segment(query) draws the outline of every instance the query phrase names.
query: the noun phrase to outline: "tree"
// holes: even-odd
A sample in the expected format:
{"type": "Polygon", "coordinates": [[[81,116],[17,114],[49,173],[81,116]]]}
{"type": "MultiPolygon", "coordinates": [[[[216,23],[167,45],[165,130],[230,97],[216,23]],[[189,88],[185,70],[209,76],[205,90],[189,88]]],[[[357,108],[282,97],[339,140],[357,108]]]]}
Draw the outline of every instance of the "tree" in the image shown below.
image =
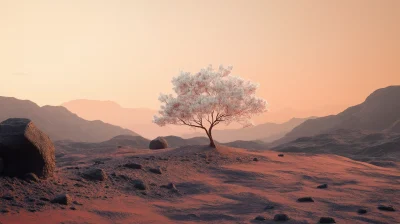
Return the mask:
{"type": "Polygon", "coordinates": [[[180,125],[184,125],[205,130],[210,142],[210,147],[216,147],[212,136],[212,129],[217,125],[221,123],[229,124],[234,121],[240,123],[245,127],[252,125],[250,117],[267,111],[267,101],[254,95],[259,85],[235,76],[231,75],[232,65],[226,68],[221,65],[216,72],[210,64],[207,68],[202,68],[199,73],[193,74],[186,72],[181,72],[180,75],[172,79],[173,89],[176,95],[168,94],[160,94],[159,100],[162,104],[159,112],[159,116],[154,116],[153,122],[160,126],[164,126],[168,124],[180,125]]]}

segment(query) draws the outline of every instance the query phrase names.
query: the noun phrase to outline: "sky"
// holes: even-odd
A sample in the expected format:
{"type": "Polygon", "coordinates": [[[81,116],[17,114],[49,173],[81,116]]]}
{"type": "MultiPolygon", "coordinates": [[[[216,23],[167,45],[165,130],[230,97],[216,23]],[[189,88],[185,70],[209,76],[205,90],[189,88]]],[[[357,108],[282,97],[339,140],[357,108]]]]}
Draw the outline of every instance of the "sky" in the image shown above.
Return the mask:
{"type": "Polygon", "coordinates": [[[336,113],[349,106],[360,103],[374,90],[391,85],[400,85],[400,0],[338,0],[334,1],[304,0],[205,0],[198,1],[168,0],[92,0],[0,0],[0,95],[32,100],[40,105],[57,105],[76,99],[111,100],[125,107],[157,109],[159,92],[172,93],[171,79],[182,71],[196,72],[210,63],[217,67],[221,64],[233,66],[233,74],[260,83],[257,94],[269,101],[271,111],[300,111],[311,116],[336,113]]]}

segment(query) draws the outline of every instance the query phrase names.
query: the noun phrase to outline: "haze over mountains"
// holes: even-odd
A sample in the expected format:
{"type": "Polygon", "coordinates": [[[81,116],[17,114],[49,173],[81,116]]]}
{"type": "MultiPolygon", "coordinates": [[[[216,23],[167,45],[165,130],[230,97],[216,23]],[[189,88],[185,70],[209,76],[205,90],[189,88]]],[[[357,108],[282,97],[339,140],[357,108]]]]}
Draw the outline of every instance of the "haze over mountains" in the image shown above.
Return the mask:
{"type": "Polygon", "coordinates": [[[99,120],[125,128],[132,130],[144,137],[151,139],[160,136],[177,135],[181,135],[184,133],[188,133],[193,132],[188,127],[178,126],[171,126],[160,127],[152,122],[153,117],[157,112],[156,110],[144,108],[124,108],[115,102],[109,101],[85,100],[81,99],[79,100],[73,100],[62,104],[62,106],[66,108],[72,112],[77,114],[81,117],[88,120],[99,120]]]}
{"type": "MultiPolygon", "coordinates": [[[[217,130],[213,131],[213,138],[223,143],[237,141],[249,141],[260,140],[266,142],[271,142],[275,140],[279,139],[294,128],[302,123],[307,120],[315,118],[314,116],[309,118],[293,118],[286,122],[280,124],[274,123],[266,123],[250,127],[245,128],[235,129],[217,130]]],[[[184,135],[185,138],[188,138],[201,136],[205,137],[206,135],[202,133],[196,133],[194,134],[184,135]]]]}
{"type": "Polygon", "coordinates": [[[118,135],[137,135],[136,133],[130,130],[121,128],[117,126],[105,123],[99,120],[93,121],[88,121],[81,118],[69,111],[65,108],[60,106],[46,106],[40,107],[36,104],[28,100],[21,100],[10,97],[0,97],[0,122],[9,118],[29,118],[54,141],[67,139],[75,141],[90,142],[96,142],[108,140],[118,135]]]}
{"type": "MultiPolygon", "coordinates": [[[[151,139],[160,136],[171,136],[169,135],[181,136],[185,138],[202,137],[206,137],[202,130],[192,129],[185,126],[168,125],[164,127],[160,127],[152,122],[152,118],[157,112],[156,110],[141,108],[125,108],[112,101],[82,100],[74,100],[62,104],[64,107],[83,118],[89,120],[99,120],[126,128],[134,131],[143,137],[151,139]]],[[[234,129],[224,129],[227,127],[223,125],[218,126],[213,130],[214,139],[220,142],[230,142],[240,140],[246,141],[261,140],[268,142],[273,141],[282,137],[289,131],[309,118],[294,118],[281,124],[271,123],[271,122],[262,124],[247,128],[242,128],[238,125],[233,124],[234,129]]]]}
{"type": "Polygon", "coordinates": [[[378,165],[391,166],[391,161],[398,161],[400,154],[400,86],[391,86],[374,91],[371,95],[369,95],[363,103],[349,108],[339,114],[306,121],[295,128],[284,137],[272,143],[270,146],[276,150],[286,152],[298,152],[321,153],[338,154],[358,160],[365,161],[378,165]]]}
{"type": "Polygon", "coordinates": [[[317,135],[340,129],[357,129],[371,131],[384,131],[397,130],[400,122],[400,86],[389,86],[389,87],[378,89],[368,96],[364,102],[358,105],[350,107],[339,114],[314,119],[306,121],[298,126],[288,133],[281,139],[275,142],[274,145],[288,142],[296,139],[300,137],[317,135]]]}

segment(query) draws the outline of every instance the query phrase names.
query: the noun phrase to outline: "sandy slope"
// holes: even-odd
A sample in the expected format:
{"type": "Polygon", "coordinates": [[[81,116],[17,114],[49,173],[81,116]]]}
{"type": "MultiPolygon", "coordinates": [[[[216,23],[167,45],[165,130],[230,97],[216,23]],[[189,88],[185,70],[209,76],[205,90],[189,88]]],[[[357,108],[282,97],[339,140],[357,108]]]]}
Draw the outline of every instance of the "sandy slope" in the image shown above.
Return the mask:
{"type": "Polygon", "coordinates": [[[400,171],[396,168],[384,168],[334,155],[309,155],[288,153],[283,157],[278,157],[276,152],[250,152],[240,149],[221,147],[218,151],[199,146],[187,147],[155,151],[122,149],[110,153],[98,155],[94,159],[93,154],[68,154],[58,159],[58,171],[55,177],[39,183],[30,183],[14,178],[1,178],[0,196],[9,195],[14,196],[14,200],[0,199],[0,210],[6,208],[9,212],[0,214],[0,223],[161,223],[276,223],[272,220],[275,214],[282,213],[288,214],[291,220],[283,223],[318,223],[319,217],[326,216],[334,217],[337,223],[400,223],[400,171]],[[102,168],[108,173],[108,179],[103,182],[94,182],[82,179],[80,173],[94,167],[102,168]],[[41,197],[51,198],[60,193],[67,193],[82,205],[71,204],[67,206],[42,202],[41,197]],[[143,191],[134,188],[133,181],[140,178],[149,188],[143,191]],[[393,206],[397,211],[393,212],[380,211],[376,208],[380,204],[393,206]],[[313,196],[315,203],[298,203],[297,197],[313,196]],[[122,166],[130,162],[143,164],[143,169],[130,169],[122,166]],[[160,187],[171,182],[176,185],[178,192],[160,187]],[[148,169],[161,166],[162,174],[151,173],[148,169]],[[268,219],[263,222],[253,221],[257,215],[263,215],[268,219]],[[366,208],[369,213],[362,215],[356,214],[359,208],[366,208]],[[328,183],[328,189],[317,189],[318,184],[328,183]],[[273,209],[264,210],[267,205],[273,205],[273,209]],[[260,161],[252,161],[256,157],[260,161]]]}

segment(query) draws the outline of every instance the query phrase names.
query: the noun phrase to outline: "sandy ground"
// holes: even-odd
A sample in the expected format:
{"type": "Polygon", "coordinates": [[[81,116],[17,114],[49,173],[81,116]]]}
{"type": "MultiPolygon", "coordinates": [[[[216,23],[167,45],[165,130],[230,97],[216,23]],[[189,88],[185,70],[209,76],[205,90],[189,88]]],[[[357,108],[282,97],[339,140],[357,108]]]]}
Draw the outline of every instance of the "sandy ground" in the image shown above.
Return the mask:
{"type": "Polygon", "coordinates": [[[276,152],[249,152],[245,150],[223,147],[216,150],[200,146],[188,146],[183,148],[152,151],[144,150],[119,149],[110,153],[95,154],[69,153],[57,159],[57,173],[50,179],[31,183],[15,178],[0,178],[0,223],[62,223],[67,224],[90,223],[100,224],[105,223],[287,223],[318,223],[321,217],[332,217],[339,223],[400,223],[400,173],[397,167],[384,168],[334,155],[312,155],[289,153],[280,158],[276,152]],[[103,169],[107,175],[106,181],[91,181],[84,178],[82,174],[94,168],[103,169]],[[67,205],[55,204],[47,201],[64,192],[70,195],[73,201],[67,205]],[[273,222],[274,214],[285,213],[291,218],[285,222],[273,222]],[[380,205],[390,205],[397,210],[393,212],[376,209],[380,205]],[[302,203],[297,202],[297,198],[311,196],[315,202],[302,203]],[[136,189],[134,185],[139,179],[147,186],[146,190],[136,189]],[[123,166],[129,163],[142,164],[142,169],[133,169],[123,166]],[[173,182],[178,191],[161,187],[173,182]],[[161,168],[161,174],[151,173],[150,168],[161,168]],[[367,209],[367,213],[362,215],[356,213],[359,208],[367,209]],[[318,189],[317,185],[328,183],[328,189],[318,189]],[[254,221],[258,215],[264,216],[266,221],[254,221]],[[3,196],[12,196],[7,200],[3,196]]]}

